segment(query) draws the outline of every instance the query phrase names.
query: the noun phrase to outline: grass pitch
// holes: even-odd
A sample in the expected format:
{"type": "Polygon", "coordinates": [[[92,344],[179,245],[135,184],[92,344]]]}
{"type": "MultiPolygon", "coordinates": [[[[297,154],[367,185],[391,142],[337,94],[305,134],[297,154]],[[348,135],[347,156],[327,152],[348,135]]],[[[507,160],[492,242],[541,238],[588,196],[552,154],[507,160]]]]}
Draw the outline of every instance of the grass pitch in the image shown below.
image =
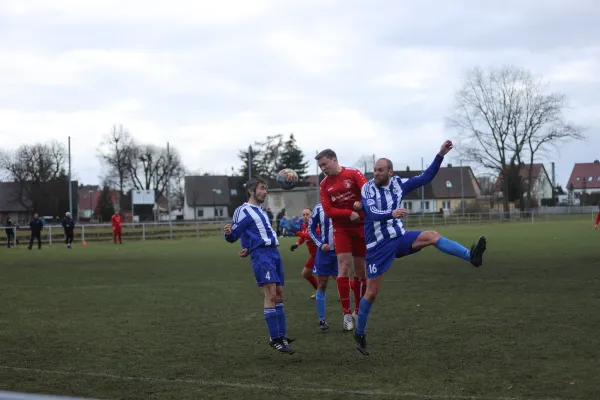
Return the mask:
{"type": "Polygon", "coordinates": [[[29,252],[22,244],[17,250],[0,249],[0,389],[110,399],[291,399],[334,398],[535,399],[600,399],[600,285],[600,232],[594,232],[587,220],[436,227],[443,234],[468,246],[482,234],[489,238],[483,266],[478,268],[431,248],[396,262],[385,277],[380,295],[372,310],[367,332],[372,354],[366,358],[356,351],[351,333],[341,333],[341,312],[335,282],[330,282],[327,301],[328,318],[332,326],[327,333],[320,332],[310,285],[299,276],[308,253],[303,247],[292,253],[288,250],[293,239],[281,239],[286,275],[285,289],[288,335],[297,339],[294,356],[279,354],[270,348],[262,312],[262,294],[256,286],[248,259],[238,259],[239,244],[231,245],[216,237],[170,241],[127,242],[122,246],[95,242],[68,250],[58,244],[29,252]]]}

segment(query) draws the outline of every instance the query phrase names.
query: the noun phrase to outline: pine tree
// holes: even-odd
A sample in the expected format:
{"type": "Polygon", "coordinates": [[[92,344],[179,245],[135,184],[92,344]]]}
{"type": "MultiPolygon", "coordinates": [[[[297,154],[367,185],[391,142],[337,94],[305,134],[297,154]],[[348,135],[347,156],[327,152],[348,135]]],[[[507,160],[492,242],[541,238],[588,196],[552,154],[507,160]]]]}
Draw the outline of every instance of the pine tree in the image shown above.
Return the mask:
{"type": "Polygon", "coordinates": [[[109,187],[105,184],[102,191],[95,210],[95,214],[101,217],[101,220],[105,222],[109,221],[114,213],[114,208],[109,187]]]}
{"type": "Polygon", "coordinates": [[[298,174],[300,181],[304,181],[308,170],[309,163],[304,161],[304,156],[302,151],[297,144],[294,135],[290,133],[289,139],[285,142],[277,164],[277,171],[286,168],[292,169],[298,174]]]}

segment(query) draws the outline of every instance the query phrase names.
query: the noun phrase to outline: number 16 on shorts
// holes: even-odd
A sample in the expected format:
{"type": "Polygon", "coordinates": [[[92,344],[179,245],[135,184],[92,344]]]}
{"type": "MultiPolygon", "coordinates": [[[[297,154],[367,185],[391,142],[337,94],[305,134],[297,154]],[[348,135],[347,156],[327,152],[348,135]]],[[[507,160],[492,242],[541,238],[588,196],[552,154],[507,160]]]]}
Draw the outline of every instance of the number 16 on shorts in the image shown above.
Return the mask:
{"type": "Polygon", "coordinates": [[[369,264],[368,266],[368,270],[369,274],[375,274],[377,273],[377,269],[375,264],[369,264]]]}

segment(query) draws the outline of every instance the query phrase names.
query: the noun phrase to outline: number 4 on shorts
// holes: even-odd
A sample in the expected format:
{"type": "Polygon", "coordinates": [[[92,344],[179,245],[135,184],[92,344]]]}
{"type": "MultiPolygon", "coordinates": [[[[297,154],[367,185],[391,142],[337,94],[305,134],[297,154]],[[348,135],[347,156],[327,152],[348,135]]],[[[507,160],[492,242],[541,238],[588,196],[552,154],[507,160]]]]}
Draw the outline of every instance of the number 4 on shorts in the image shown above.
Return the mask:
{"type": "Polygon", "coordinates": [[[266,281],[267,280],[270,280],[270,271],[268,271],[265,276],[266,281]]]}
{"type": "Polygon", "coordinates": [[[376,264],[370,264],[368,265],[369,273],[373,274],[377,273],[377,269],[375,265],[376,264]]]}

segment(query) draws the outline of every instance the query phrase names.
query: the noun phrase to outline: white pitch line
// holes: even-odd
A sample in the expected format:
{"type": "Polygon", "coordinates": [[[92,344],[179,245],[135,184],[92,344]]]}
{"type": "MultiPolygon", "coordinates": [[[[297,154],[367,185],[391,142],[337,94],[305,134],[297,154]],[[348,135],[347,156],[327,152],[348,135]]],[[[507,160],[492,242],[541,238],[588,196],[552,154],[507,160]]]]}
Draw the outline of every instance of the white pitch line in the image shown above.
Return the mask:
{"type": "MultiPolygon", "coordinates": [[[[362,390],[306,387],[276,386],[248,383],[230,382],[215,380],[193,379],[173,379],[137,376],[126,376],[104,373],[85,372],[79,371],[78,372],[7,366],[0,365],[0,369],[12,371],[68,376],[91,377],[123,381],[131,381],[155,383],[170,384],[176,383],[181,384],[187,384],[199,386],[215,386],[246,390],[255,389],[274,391],[303,392],[326,394],[331,394],[354,395],[393,398],[415,398],[437,400],[535,400],[526,398],[514,397],[499,397],[471,396],[447,394],[423,394],[411,392],[392,392],[376,390],[362,390]]],[[[534,399],[537,400],[567,400],[556,398],[534,399]]]]}

